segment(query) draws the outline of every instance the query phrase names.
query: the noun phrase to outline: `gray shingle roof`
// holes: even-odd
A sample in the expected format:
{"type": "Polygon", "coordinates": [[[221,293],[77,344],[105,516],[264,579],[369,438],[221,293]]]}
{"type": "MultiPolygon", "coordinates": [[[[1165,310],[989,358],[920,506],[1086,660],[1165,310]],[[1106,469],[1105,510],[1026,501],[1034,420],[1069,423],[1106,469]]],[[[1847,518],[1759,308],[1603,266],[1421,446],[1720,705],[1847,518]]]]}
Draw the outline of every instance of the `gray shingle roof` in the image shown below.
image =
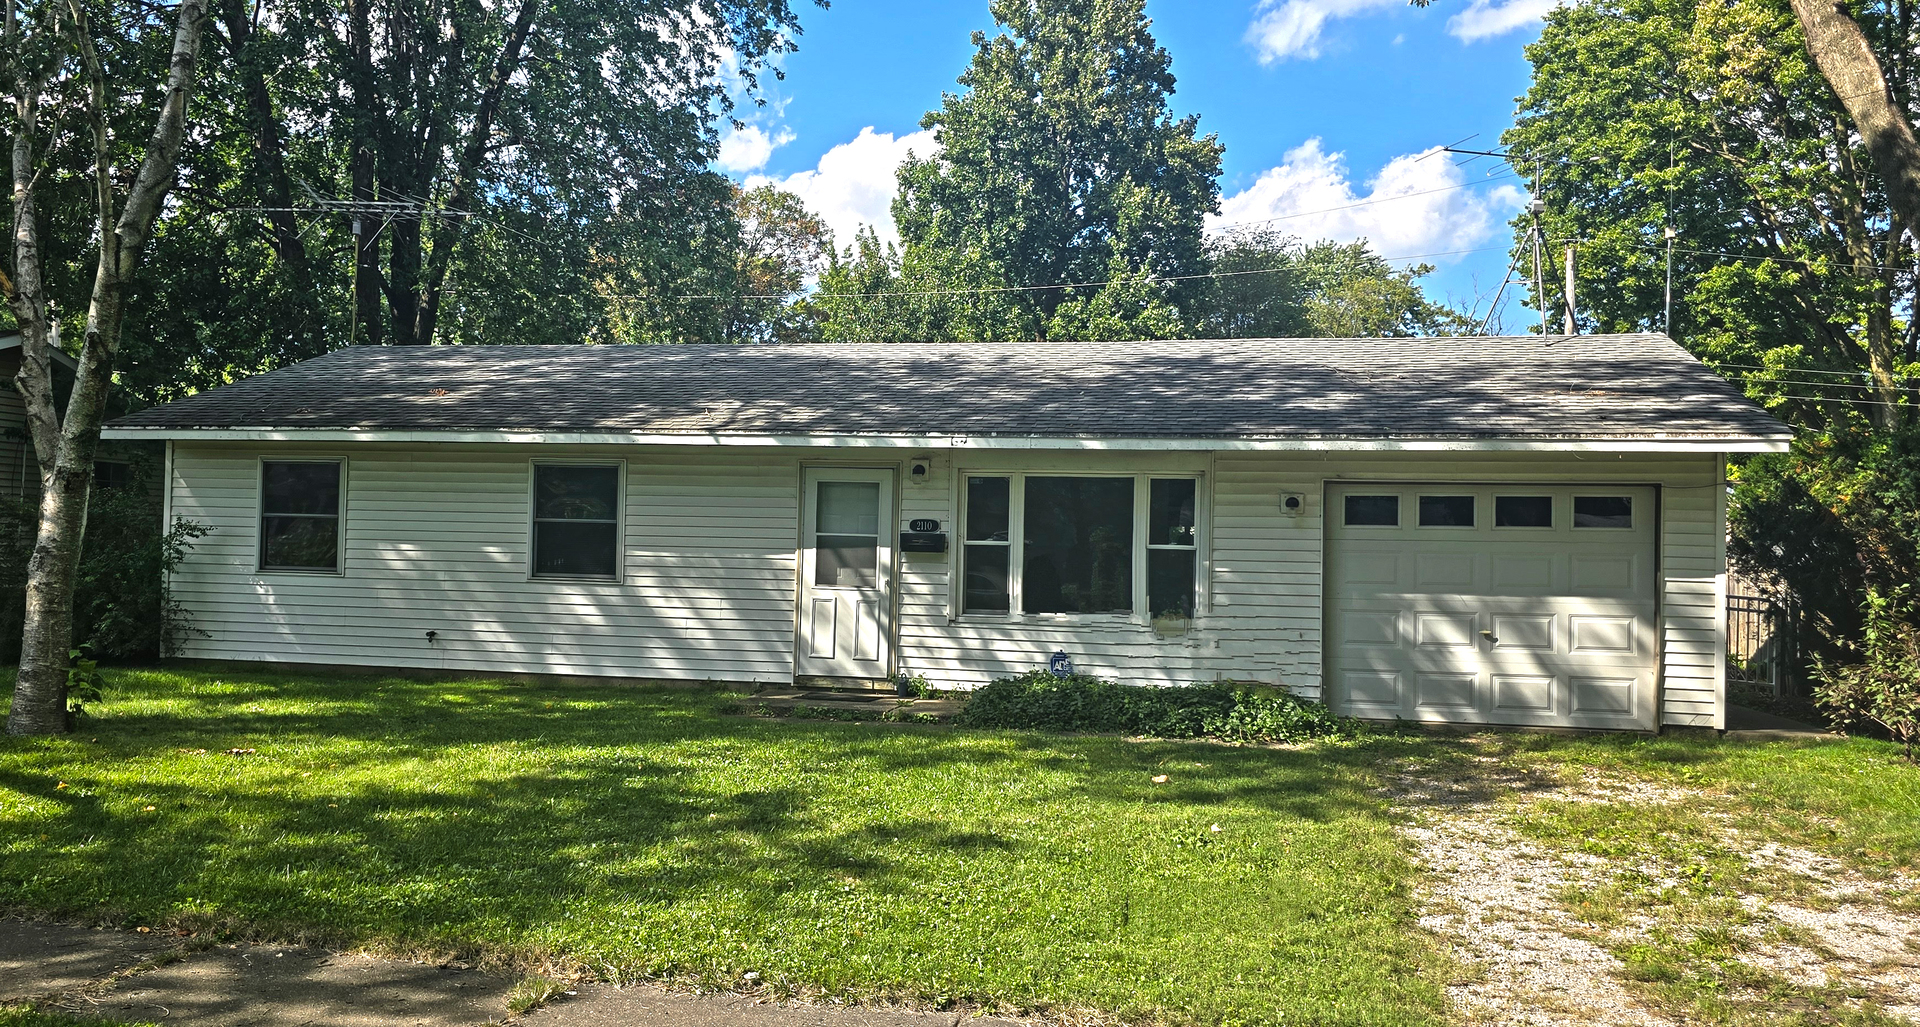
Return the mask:
{"type": "Polygon", "coordinates": [[[112,427],[167,429],[237,428],[827,435],[1287,439],[1785,439],[1789,430],[1663,335],[1330,340],[1310,339],[1106,343],[600,346],[352,347],[116,420],[112,427]]]}

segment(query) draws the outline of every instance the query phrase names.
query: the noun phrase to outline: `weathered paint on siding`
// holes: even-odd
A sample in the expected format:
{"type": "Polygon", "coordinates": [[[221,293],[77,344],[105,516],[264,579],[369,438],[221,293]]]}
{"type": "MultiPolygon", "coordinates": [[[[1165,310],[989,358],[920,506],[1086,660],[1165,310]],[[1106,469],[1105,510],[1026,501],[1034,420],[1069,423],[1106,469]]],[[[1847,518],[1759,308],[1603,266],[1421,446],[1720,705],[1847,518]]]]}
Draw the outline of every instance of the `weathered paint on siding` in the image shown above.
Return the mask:
{"type": "MultiPolygon", "coordinates": [[[[208,637],[192,641],[185,656],[763,682],[791,680],[801,456],[789,450],[702,450],[653,447],[467,446],[312,446],[177,442],[170,481],[172,513],[213,526],[175,578],[176,590],[208,637]],[[624,580],[617,584],[544,581],[527,577],[529,467],[533,458],[626,460],[624,580]],[[258,458],[302,454],[345,455],[349,459],[342,574],[302,574],[255,571],[258,458]]],[[[1657,484],[1662,487],[1663,723],[1717,726],[1721,715],[1720,607],[1724,591],[1723,493],[1718,459],[1696,455],[1051,453],[960,450],[929,453],[848,454],[845,466],[901,466],[925,458],[931,470],[924,484],[900,479],[900,521],[935,517],[951,535],[954,550],[944,556],[901,554],[899,668],[945,686],[970,686],[1041,665],[1057,647],[1092,673],[1173,684],[1220,678],[1276,683],[1317,698],[1321,685],[1323,494],[1329,480],[1502,481],[1657,484]],[[954,572],[960,558],[959,487],[965,473],[1045,470],[1202,474],[1202,606],[1186,638],[1158,639],[1145,619],[1037,617],[1018,620],[958,616],[954,572]],[[1283,491],[1307,496],[1304,514],[1285,515],[1278,502],[1283,491]]]]}

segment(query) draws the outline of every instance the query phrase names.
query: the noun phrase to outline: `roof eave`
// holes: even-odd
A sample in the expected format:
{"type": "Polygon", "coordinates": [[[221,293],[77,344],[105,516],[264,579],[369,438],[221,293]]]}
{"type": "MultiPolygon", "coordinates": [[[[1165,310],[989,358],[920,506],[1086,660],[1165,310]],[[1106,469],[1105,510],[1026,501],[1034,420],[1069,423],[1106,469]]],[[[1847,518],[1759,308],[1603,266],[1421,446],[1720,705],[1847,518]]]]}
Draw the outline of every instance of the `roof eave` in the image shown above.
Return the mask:
{"type": "Polygon", "coordinates": [[[384,428],[186,427],[105,427],[103,439],[286,443],[519,444],[685,446],[804,448],[1100,450],[1112,451],[1498,451],[1759,453],[1786,451],[1791,437],[1785,434],[1524,436],[1443,437],[1439,436],[1161,436],[1151,437],[712,433],[690,432],[388,429],[384,428]]]}

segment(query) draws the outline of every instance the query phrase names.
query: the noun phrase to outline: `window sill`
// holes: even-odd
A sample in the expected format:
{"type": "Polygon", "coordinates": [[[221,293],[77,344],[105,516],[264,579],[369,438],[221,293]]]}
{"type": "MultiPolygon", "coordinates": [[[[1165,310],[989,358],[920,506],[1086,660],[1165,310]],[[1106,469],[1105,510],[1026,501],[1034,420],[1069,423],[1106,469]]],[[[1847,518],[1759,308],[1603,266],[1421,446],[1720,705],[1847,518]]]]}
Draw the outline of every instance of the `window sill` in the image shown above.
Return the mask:
{"type": "Polygon", "coordinates": [[[621,584],[623,579],[619,576],[566,575],[544,574],[534,574],[527,577],[529,582],[549,582],[599,584],[621,584]]]}
{"type": "Polygon", "coordinates": [[[345,577],[344,570],[337,568],[262,567],[257,567],[253,573],[257,576],[282,575],[292,575],[306,577],[322,576],[345,577]]]}

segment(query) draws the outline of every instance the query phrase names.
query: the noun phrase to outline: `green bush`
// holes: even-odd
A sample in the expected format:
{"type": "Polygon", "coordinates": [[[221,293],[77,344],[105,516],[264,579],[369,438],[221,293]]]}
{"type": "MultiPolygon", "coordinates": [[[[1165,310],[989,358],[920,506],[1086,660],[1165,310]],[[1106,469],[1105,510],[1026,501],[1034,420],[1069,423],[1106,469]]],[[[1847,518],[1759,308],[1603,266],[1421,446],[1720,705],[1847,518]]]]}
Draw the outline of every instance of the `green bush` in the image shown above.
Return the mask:
{"type": "Polygon", "coordinates": [[[1061,677],[1042,670],[995,680],[973,692],[955,720],[956,725],[987,728],[1028,728],[1060,732],[1111,733],[1169,738],[1212,737],[1235,741],[1293,741],[1322,737],[1354,737],[1362,731],[1357,722],[1336,716],[1323,705],[1302,700],[1279,688],[1224,682],[1205,682],[1189,686],[1161,687],[1129,685],[1082,674],[1061,677]]]}
{"type": "MultiPolygon", "coordinates": [[[[74,643],[96,659],[145,659],[170,654],[192,631],[186,611],[166,586],[166,573],[181,562],[194,540],[207,533],[206,527],[182,520],[163,533],[160,507],[145,478],[146,468],[136,466],[135,481],[124,486],[93,490],[74,590],[74,643]]],[[[10,662],[18,659],[27,565],[35,540],[37,509],[18,499],[0,498],[0,659],[10,662]]]]}
{"type": "Polygon", "coordinates": [[[1816,658],[1814,700],[1841,727],[1870,723],[1876,725],[1904,747],[1907,761],[1915,761],[1915,744],[1920,741],[1920,628],[1915,627],[1909,588],[1903,588],[1890,597],[1869,591],[1864,613],[1865,629],[1861,643],[1848,646],[1858,658],[1840,666],[1816,658]]]}

